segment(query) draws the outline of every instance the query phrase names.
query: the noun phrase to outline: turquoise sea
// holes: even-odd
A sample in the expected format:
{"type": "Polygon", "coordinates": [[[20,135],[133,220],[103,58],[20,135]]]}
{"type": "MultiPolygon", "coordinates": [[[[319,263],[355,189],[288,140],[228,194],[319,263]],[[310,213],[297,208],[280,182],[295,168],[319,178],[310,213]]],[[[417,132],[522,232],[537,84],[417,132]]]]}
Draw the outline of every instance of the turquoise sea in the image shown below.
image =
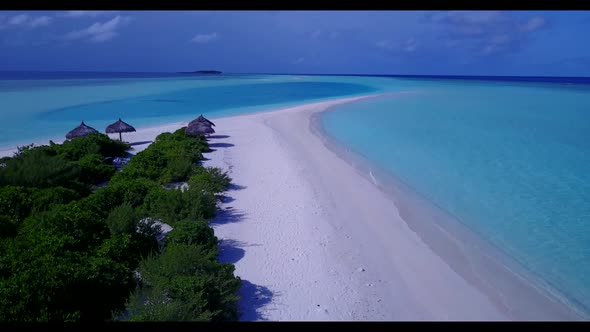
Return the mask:
{"type": "Polygon", "coordinates": [[[453,216],[461,223],[568,298],[571,303],[588,312],[590,307],[590,82],[583,81],[494,78],[466,79],[394,77],[284,75],[226,75],[214,76],[140,75],[81,75],[38,77],[32,75],[0,77],[0,146],[4,149],[52,138],[61,138],[82,120],[101,131],[119,117],[137,127],[189,120],[201,114],[211,118],[262,111],[306,102],[377,93],[407,91],[412,93],[366,100],[340,106],[321,115],[321,124],[328,135],[402,181],[418,193],[453,216]]]}
{"type": "Polygon", "coordinates": [[[554,84],[456,81],[428,81],[414,93],[392,97],[372,99],[344,105],[331,112],[324,113],[321,119],[326,132],[351,149],[391,173],[418,193],[449,213],[463,225],[515,260],[547,285],[561,292],[570,304],[585,312],[590,308],[590,85],[558,85],[554,84]]]}
{"type": "Polygon", "coordinates": [[[100,131],[120,117],[137,128],[193,119],[202,114],[211,118],[261,111],[308,101],[320,100],[376,92],[378,88],[356,82],[352,79],[325,79],[313,77],[253,75],[191,76],[161,77],[101,78],[33,79],[3,79],[0,73],[0,150],[39,141],[46,142],[50,139],[63,138],[67,132],[78,125],[82,121],[100,131]]]}

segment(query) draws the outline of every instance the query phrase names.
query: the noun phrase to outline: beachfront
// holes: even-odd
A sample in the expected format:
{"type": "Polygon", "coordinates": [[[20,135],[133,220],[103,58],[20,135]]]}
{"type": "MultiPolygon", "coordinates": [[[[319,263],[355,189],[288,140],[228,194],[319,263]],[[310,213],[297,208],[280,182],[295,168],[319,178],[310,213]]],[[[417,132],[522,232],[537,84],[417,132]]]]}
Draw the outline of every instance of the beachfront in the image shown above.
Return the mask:
{"type": "Polygon", "coordinates": [[[233,202],[223,205],[232,207],[226,218],[222,216],[215,227],[217,236],[244,253],[242,259],[235,261],[236,273],[253,285],[260,285],[270,298],[268,303],[257,309],[256,314],[245,318],[261,318],[271,320],[454,320],[497,320],[506,318],[481,294],[458,277],[407,228],[391,201],[372,184],[325,147],[320,139],[309,132],[310,115],[337,103],[327,102],[293,108],[281,112],[230,118],[218,122],[230,136],[224,141],[235,146],[216,149],[207,163],[230,170],[236,184],[246,188],[230,192],[233,202]],[[236,215],[242,220],[231,220],[236,215]]]}
{"type": "MultiPolygon", "coordinates": [[[[240,308],[243,320],[449,320],[549,320],[576,319],[574,315],[549,301],[526,308],[516,308],[510,294],[494,294],[482,289],[459,274],[415,232],[409,228],[391,199],[368,179],[326,147],[323,140],[311,130],[310,122],[313,115],[335,105],[358,100],[363,96],[309,104],[263,113],[215,119],[217,132],[210,140],[210,146],[214,151],[205,155],[204,166],[213,166],[228,171],[234,182],[220,206],[219,216],[211,223],[220,242],[220,261],[236,264],[236,275],[242,279],[240,308]]],[[[176,123],[144,129],[125,135],[130,142],[149,142],[162,132],[172,132],[187,123],[176,123]]],[[[135,153],[145,149],[149,144],[134,145],[135,153]]]]}
{"type": "MultiPolygon", "coordinates": [[[[313,123],[315,116],[331,107],[383,95],[352,97],[313,103],[260,113],[215,119],[217,131],[208,141],[213,151],[205,154],[204,166],[217,167],[228,172],[233,182],[219,205],[218,216],[210,222],[219,240],[219,261],[236,265],[235,275],[242,279],[239,307],[242,320],[300,321],[321,320],[562,320],[580,319],[572,311],[510,272],[503,266],[486,258],[470,256],[459,247],[468,247],[459,229],[447,230],[440,228],[423,204],[409,203],[403,199],[394,200],[368,176],[342,158],[313,123]]],[[[131,153],[136,154],[146,149],[161,133],[174,132],[188,123],[180,122],[145,128],[125,134],[125,139],[133,143],[131,153]]],[[[111,134],[111,138],[117,140],[119,134],[111,134]]],[[[4,150],[4,156],[16,151],[4,150]]]]}

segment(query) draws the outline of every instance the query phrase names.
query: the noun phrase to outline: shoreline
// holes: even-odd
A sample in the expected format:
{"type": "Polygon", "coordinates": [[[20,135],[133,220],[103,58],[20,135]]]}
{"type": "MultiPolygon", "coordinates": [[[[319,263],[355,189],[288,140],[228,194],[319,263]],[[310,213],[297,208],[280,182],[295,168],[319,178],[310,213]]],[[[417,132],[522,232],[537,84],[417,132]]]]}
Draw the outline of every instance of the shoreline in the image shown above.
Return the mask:
{"type": "MultiPolygon", "coordinates": [[[[188,118],[182,120],[176,119],[172,121],[156,124],[151,124],[146,126],[138,127],[136,132],[123,133],[123,138],[125,142],[131,143],[139,141],[145,136],[150,136],[154,133],[158,133],[171,130],[173,131],[187,125],[194,117],[188,118]]],[[[206,116],[211,119],[221,119],[239,116],[246,116],[256,114],[261,114],[279,111],[302,105],[326,102],[337,102],[342,99],[357,98],[364,98],[368,95],[355,95],[346,97],[332,97],[326,100],[309,100],[302,103],[293,102],[289,102],[285,105],[278,104],[270,106],[266,104],[263,109],[250,112],[244,114],[213,116],[206,116]]],[[[57,144],[61,144],[66,141],[65,134],[60,136],[50,136],[33,139],[29,141],[22,141],[0,145],[0,158],[5,157],[12,157],[18,148],[32,144],[35,146],[49,145],[49,142],[52,141],[57,144]]],[[[114,140],[118,140],[118,134],[105,134],[114,140]]],[[[255,108],[258,106],[247,106],[243,108],[255,108]]],[[[100,133],[105,133],[99,130],[100,133]]],[[[154,138],[158,135],[153,135],[154,138]]],[[[143,150],[141,149],[135,152],[143,150]]]]}
{"type": "MultiPolygon", "coordinates": [[[[277,143],[281,146],[289,161],[297,164],[299,176],[305,180],[304,187],[312,193],[313,203],[320,206],[321,221],[325,222],[327,237],[333,239],[335,250],[330,250],[323,262],[328,266],[343,265],[350,271],[353,265],[336,261],[347,255],[363,257],[360,261],[371,262],[376,271],[383,262],[372,257],[393,248],[383,236],[385,229],[399,231],[405,227],[401,233],[419,243],[403,248],[421,252],[422,258],[438,268],[432,268],[429,273],[439,274],[440,280],[434,281],[417,274],[425,268],[406,260],[392,271],[390,267],[385,267],[375,276],[381,284],[368,283],[356,285],[362,289],[355,294],[371,313],[364,312],[361,316],[369,320],[430,320],[581,320],[572,309],[547,297],[512,271],[496,270],[488,268],[487,272],[498,272],[507,274],[508,278],[502,278],[494,285],[471,269],[490,263],[499,263],[484,255],[479,266],[468,261],[474,257],[465,255],[465,244],[460,242],[450,246],[452,241],[463,240],[461,236],[453,236],[433,220],[422,221],[420,227],[407,220],[416,209],[422,209],[424,205],[398,207],[399,203],[372,181],[367,173],[363,173],[351,166],[345,158],[330,149],[325,139],[313,124],[313,118],[339,104],[385,95],[379,94],[361,97],[345,98],[335,101],[313,103],[276,111],[218,119],[219,127],[228,125],[229,135],[233,127],[255,127],[258,133],[263,127],[270,128],[277,143]],[[345,182],[356,172],[352,190],[345,206],[352,205],[365,194],[380,202],[367,201],[368,205],[390,211],[390,216],[370,215],[376,219],[373,233],[358,229],[358,225],[338,223],[348,215],[357,213],[354,208],[344,212],[336,210],[335,199],[346,200],[336,192],[343,189],[335,174],[335,167],[342,169],[349,177],[339,177],[345,182]],[[405,293],[401,300],[388,303],[383,298],[379,298],[380,308],[366,302],[367,298],[386,295],[391,288],[397,288],[397,293],[405,293]],[[399,285],[383,286],[384,279],[396,275],[401,284],[406,283],[406,288],[399,285]],[[345,250],[359,244],[371,248],[364,250],[345,250]],[[323,163],[329,164],[331,168],[324,172],[317,171],[323,163]],[[449,290],[453,290],[435,300],[427,298],[437,293],[444,294],[449,290]],[[366,243],[378,242],[381,236],[380,250],[366,243]],[[367,287],[381,288],[379,292],[362,290],[367,287]],[[398,313],[385,312],[383,307],[397,309],[398,313]],[[412,277],[423,278],[423,282],[409,282],[412,277]],[[463,302],[449,297],[463,297],[463,302]],[[429,292],[417,289],[431,287],[429,292]],[[385,224],[391,222],[387,218],[396,219],[392,224],[385,224]],[[352,239],[354,233],[358,234],[356,241],[352,239]],[[313,169],[314,172],[300,171],[313,169]]],[[[245,166],[241,162],[232,157],[233,142],[231,147],[221,152],[215,151],[207,165],[220,167],[233,172],[245,166]]],[[[254,235],[243,236],[244,228],[222,224],[215,229],[219,238],[228,237],[233,241],[260,239],[254,235]]],[[[241,261],[236,264],[236,273],[245,278],[256,276],[257,272],[241,266],[241,261]]],[[[389,250],[390,258],[393,262],[402,260],[394,250],[389,250]]],[[[360,225],[370,221],[366,219],[357,221],[360,225]]],[[[242,209],[247,210],[251,208],[246,204],[242,209]]],[[[260,171],[257,176],[264,177],[264,173],[260,171]]],[[[294,319],[292,314],[285,319],[294,319]]],[[[395,298],[400,294],[390,294],[395,298]]]]}
{"type": "MultiPolygon", "coordinates": [[[[569,320],[583,319],[548,297],[513,271],[506,272],[501,264],[482,270],[487,263],[498,264],[494,252],[479,248],[483,256],[467,255],[478,239],[465,227],[449,226],[443,211],[432,212],[425,198],[412,195],[405,184],[394,178],[388,179],[369,162],[349,151],[345,151],[319,127],[319,116],[337,105],[372,98],[402,94],[412,91],[340,98],[242,115],[215,118],[217,133],[209,141],[214,151],[205,155],[204,166],[216,166],[228,171],[234,185],[226,194],[219,216],[212,224],[220,243],[220,259],[236,264],[236,274],[244,280],[242,306],[243,320],[569,320]],[[497,278],[496,273],[504,273],[506,278],[497,278]],[[495,277],[485,279],[486,272],[495,277]],[[444,225],[433,219],[442,219],[444,225]]],[[[126,141],[144,143],[134,145],[132,153],[142,151],[159,133],[177,130],[189,122],[185,121],[141,128],[136,132],[123,134],[126,141]]],[[[0,150],[0,157],[14,150],[0,150]]]]}
{"type": "Polygon", "coordinates": [[[322,140],[326,147],[355,169],[359,175],[371,182],[394,202],[406,224],[421,237],[428,246],[468,282],[480,289],[507,311],[513,313],[518,320],[556,320],[567,319],[576,320],[587,319],[588,313],[581,304],[578,304],[539,276],[534,274],[512,257],[461,222],[459,218],[450,213],[413,189],[410,185],[360,154],[343,145],[324,130],[321,124],[321,113],[336,111],[331,109],[311,114],[310,125],[311,132],[322,140]],[[518,313],[521,307],[536,309],[518,313]],[[456,261],[459,256],[463,263],[456,261]],[[493,278],[485,277],[494,274],[493,278]],[[513,305],[521,301],[517,307],[513,305]]]}

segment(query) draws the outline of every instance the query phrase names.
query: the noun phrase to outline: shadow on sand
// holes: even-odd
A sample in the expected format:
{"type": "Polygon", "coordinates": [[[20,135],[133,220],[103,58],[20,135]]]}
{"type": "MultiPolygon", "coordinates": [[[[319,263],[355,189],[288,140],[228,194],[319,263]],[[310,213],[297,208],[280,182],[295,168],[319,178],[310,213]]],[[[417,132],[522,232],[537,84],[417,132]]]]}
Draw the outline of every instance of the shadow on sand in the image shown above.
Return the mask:
{"type": "MultiPolygon", "coordinates": [[[[239,303],[240,321],[263,321],[268,320],[264,313],[260,310],[265,306],[271,302],[275,294],[266,287],[254,284],[246,280],[242,279],[239,294],[240,298],[239,303]]],[[[219,250],[218,261],[225,263],[230,263],[234,264],[241,260],[245,255],[245,250],[242,248],[253,246],[260,246],[260,244],[249,244],[239,241],[231,239],[224,239],[219,241],[218,246],[219,250]]],[[[233,209],[232,207],[227,207],[218,211],[217,216],[209,222],[212,225],[218,225],[243,221],[246,214],[233,209]]],[[[241,190],[248,187],[231,183],[227,191],[241,190]]],[[[226,203],[234,201],[233,197],[222,195],[222,202],[226,203]]]]}
{"type": "Polygon", "coordinates": [[[215,139],[219,139],[228,138],[231,136],[227,135],[211,135],[206,138],[215,139]]]}
{"type": "Polygon", "coordinates": [[[234,191],[245,189],[247,188],[247,186],[243,186],[232,183],[229,186],[228,191],[231,191],[236,190],[234,191]]]}
{"type": "Polygon", "coordinates": [[[236,240],[230,239],[223,239],[219,241],[218,247],[219,249],[219,254],[218,258],[220,262],[226,263],[230,263],[234,264],[243,258],[245,254],[245,250],[242,248],[249,247],[253,247],[260,246],[260,244],[248,244],[244,242],[236,240]]]}
{"type": "Polygon", "coordinates": [[[139,141],[137,142],[127,143],[131,146],[141,145],[146,144],[152,143],[154,141],[139,141]]]}
{"type": "Polygon", "coordinates": [[[241,280],[242,285],[239,294],[240,298],[239,307],[241,314],[240,321],[259,321],[267,320],[263,313],[258,311],[273,300],[274,294],[267,288],[263,286],[253,284],[246,280],[241,280]]]}
{"type": "Polygon", "coordinates": [[[231,143],[210,143],[209,146],[211,148],[223,148],[232,147],[235,145],[231,143]]]}
{"type": "Polygon", "coordinates": [[[218,195],[217,197],[220,201],[220,202],[225,204],[230,203],[236,200],[233,197],[224,195],[218,195]]]}
{"type": "Polygon", "coordinates": [[[216,217],[210,221],[211,226],[212,225],[219,225],[231,223],[234,223],[242,221],[245,215],[245,213],[239,212],[230,207],[227,207],[229,208],[219,210],[216,217]]]}
{"type": "Polygon", "coordinates": [[[243,245],[240,241],[229,239],[224,239],[219,241],[218,245],[219,251],[218,260],[223,263],[230,263],[234,264],[244,257],[245,253],[245,249],[242,249],[243,245]]]}

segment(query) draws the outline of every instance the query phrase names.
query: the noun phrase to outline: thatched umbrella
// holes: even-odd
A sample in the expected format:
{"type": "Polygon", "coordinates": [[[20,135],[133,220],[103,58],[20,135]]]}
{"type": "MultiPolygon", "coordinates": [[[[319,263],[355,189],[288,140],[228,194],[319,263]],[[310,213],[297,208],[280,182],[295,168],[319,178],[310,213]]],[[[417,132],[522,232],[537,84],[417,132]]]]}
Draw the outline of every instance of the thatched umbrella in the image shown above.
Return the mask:
{"type": "Polygon", "coordinates": [[[190,122],[189,125],[190,126],[197,123],[205,123],[209,125],[210,126],[215,126],[215,124],[211,121],[207,119],[201,115],[198,118],[190,122]]]}
{"type": "Polygon", "coordinates": [[[121,142],[122,140],[121,132],[135,132],[136,130],[134,127],[124,122],[119,118],[120,119],[116,122],[106,127],[106,133],[119,133],[120,139],[121,142]]]}
{"type": "Polygon", "coordinates": [[[216,133],[215,132],[215,131],[212,127],[207,125],[207,124],[201,122],[197,122],[193,124],[188,126],[185,130],[185,134],[189,136],[202,136],[206,134],[216,133]]]}
{"type": "Polygon", "coordinates": [[[93,128],[88,126],[82,121],[80,125],[72,130],[66,134],[66,138],[69,139],[85,136],[92,133],[98,132],[97,130],[93,128]]]}

